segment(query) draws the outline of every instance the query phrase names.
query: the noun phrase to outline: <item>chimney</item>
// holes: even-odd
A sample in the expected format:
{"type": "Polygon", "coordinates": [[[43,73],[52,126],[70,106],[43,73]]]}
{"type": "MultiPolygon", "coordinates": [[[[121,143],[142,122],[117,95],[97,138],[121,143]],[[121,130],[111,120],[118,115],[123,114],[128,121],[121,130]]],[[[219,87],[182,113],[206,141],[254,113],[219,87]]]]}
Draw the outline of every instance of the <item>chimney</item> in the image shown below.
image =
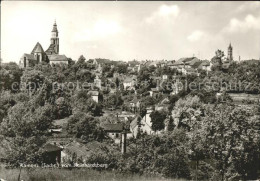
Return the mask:
{"type": "Polygon", "coordinates": [[[126,138],[127,134],[126,136],[126,131],[124,127],[123,126],[123,130],[121,136],[121,143],[122,141],[121,148],[121,153],[124,154],[126,153],[126,138]]]}

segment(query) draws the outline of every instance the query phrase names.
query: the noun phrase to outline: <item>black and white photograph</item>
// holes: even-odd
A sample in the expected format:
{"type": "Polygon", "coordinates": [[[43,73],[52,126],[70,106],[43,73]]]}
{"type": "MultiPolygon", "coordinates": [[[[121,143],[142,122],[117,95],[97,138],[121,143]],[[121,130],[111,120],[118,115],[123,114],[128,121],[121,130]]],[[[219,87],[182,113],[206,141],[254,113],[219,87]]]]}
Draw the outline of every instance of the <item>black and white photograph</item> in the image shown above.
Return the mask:
{"type": "Polygon", "coordinates": [[[260,1],[106,1],[21,1],[5,0],[0,2],[1,22],[0,45],[0,181],[260,181],[260,1]]]}

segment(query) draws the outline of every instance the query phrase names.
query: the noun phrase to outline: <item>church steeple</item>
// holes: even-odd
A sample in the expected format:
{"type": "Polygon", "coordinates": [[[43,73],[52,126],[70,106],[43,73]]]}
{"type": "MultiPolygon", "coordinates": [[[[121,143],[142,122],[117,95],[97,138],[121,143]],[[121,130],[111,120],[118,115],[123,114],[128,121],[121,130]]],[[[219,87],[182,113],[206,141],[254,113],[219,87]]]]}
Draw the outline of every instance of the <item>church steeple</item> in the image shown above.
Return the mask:
{"type": "Polygon", "coordinates": [[[231,44],[231,41],[228,47],[228,51],[227,60],[232,61],[233,61],[233,48],[231,44]]]}
{"type": "Polygon", "coordinates": [[[55,23],[54,21],[52,32],[57,32],[58,33],[56,21],[55,19],[55,23]]]}
{"type": "Polygon", "coordinates": [[[55,19],[53,26],[53,28],[51,32],[51,44],[47,51],[45,52],[48,54],[59,54],[59,42],[58,31],[56,21],[55,19]]]}

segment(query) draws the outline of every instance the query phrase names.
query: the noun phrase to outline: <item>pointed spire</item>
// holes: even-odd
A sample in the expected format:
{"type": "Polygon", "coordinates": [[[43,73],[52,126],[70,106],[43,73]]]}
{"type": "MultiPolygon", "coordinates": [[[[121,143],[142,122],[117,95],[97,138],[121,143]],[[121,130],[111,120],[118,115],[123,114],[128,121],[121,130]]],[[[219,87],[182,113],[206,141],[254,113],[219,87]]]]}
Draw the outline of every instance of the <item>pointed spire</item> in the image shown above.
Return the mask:
{"type": "Polygon", "coordinates": [[[230,41],[229,48],[232,48],[231,43],[230,41]]]}
{"type": "Polygon", "coordinates": [[[57,28],[56,19],[55,20],[53,26],[52,32],[58,32],[57,28]]]}

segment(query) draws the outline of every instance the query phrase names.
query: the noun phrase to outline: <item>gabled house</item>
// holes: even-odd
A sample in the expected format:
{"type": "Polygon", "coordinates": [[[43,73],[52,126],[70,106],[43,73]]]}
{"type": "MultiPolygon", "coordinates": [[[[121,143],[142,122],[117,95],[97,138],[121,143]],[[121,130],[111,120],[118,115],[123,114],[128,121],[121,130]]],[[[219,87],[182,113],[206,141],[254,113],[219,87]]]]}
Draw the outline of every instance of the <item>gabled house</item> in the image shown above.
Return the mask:
{"type": "Polygon", "coordinates": [[[163,81],[168,80],[168,75],[165,74],[163,75],[162,76],[163,81]]]}
{"type": "Polygon", "coordinates": [[[92,96],[91,97],[97,104],[99,101],[98,96],[99,98],[99,92],[97,91],[89,91],[88,94],[92,96]]]}
{"type": "Polygon", "coordinates": [[[136,98],[138,97],[134,97],[134,99],[133,100],[129,102],[130,110],[134,112],[135,114],[137,111],[140,107],[140,101],[136,98]]]}
{"type": "Polygon", "coordinates": [[[194,75],[198,76],[199,74],[197,70],[192,68],[182,68],[181,72],[183,73],[181,74],[188,75],[194,75]]]}
{"type": "Polygon", "coordinates": [[[136,83],[136,79],[132,77],[126,77],[123,83],[124,90],[133,90],[136,88],[134,87],[136,83]]]}
{"type": "Polygon", "coordinates": [[[48,143],[45,145],[44,145],[42,149],[43,149],[43,163],[48,164],[60,164],[61,162],[61,154],[62,148],[52,144],[48,143]]]}
{"type": "Polygon", "coordinates": [[[207,60],[203,60],[199,66],[198,65],[198,69],[207,70],[205,71],[210,71],[211,69],[211,65],[209,61],[207,60]]]}
{"type": "Polygon", "coordinates": [[[149,91],[151,97],[158,97],[159,93],[160,93],[160,89],[158,85],[156,88],[151,88],[151,91],[149,91]]]}
{"type": "Polygon", "coordinates": [[[127,133],[127,138],[133,137],[132,136],[128,125],[127,127],[125,123],[104,123],[106,124],[102,124],[101,126],[104,130],[105,133],[107,133],[108,137],[112,138],[115,142],[116,144],[120,144],[121,142],[123,132],[126,131],[127,133]]]}
{"type": "Polygon", "coordinates": [[[139,114],[130,124],[130,131],[131,131],[133,136],[136,137],[139,131],[141,132],[139,133],[145,133],[149,135],[154,133],[154,131],[152,129],[152,124],[150,114],[152,113],[152,109],[151,108],[147,108],[147,112],[145,116],[142,119],[139,114]]]}
{"type": "Polygon", "coordinates": [[[100,90],[102,88],[101,83],[102,83],[100,78],[97,76],[96,76],[94,80],[94,86],[98,87],[100,90]]]}

